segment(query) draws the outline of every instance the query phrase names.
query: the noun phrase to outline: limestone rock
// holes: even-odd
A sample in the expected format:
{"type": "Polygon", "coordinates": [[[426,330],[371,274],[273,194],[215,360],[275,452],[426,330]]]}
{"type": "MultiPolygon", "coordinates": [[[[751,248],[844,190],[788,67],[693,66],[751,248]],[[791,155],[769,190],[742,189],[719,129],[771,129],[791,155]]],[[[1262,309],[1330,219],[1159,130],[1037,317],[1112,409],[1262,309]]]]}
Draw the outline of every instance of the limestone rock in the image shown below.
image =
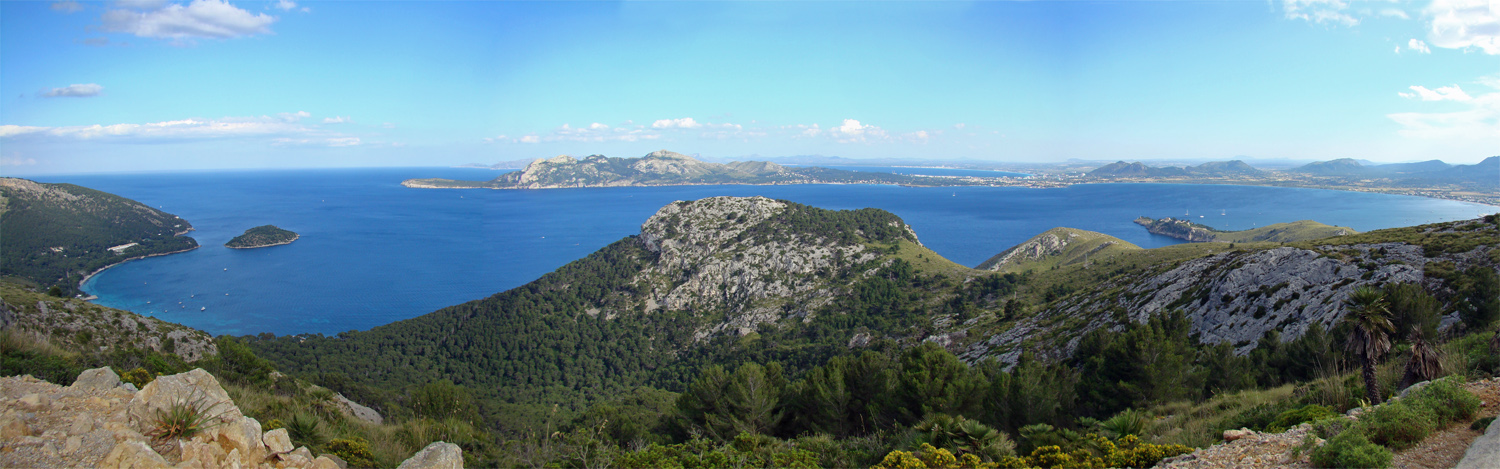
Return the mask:
{"type": "Polygon", "coordinates": [[[383,417],[378,411],[350,400],[341,394],[335,394],[334,399],[345,413],[356,418],[379,425],[383,423],[383,417]]]}
{"type": "Polygon", "coordinates": [[[10,440],[32,435],[32,431],[26,423],[22,419],[7,415],[3,418],[0,418],[0,440],[10,440]]]}
{"type": "Polygon", "coordinates": [[[462,451],[457,445],[440,441],[432,443],[399,465],[397,469],[463,469],[462,451]]]}
{"type": "Polygon", "coordinates": [[[119,386],[121,382],[119,377],[110,367],[102,367],[83,371],[69,388],[75,390],[94,390],[105,391],[119,386]]]}
{"type": "Polygon", "coordinates": [[[287,430],[283,428],[279,428],[264,433],[263,441],[268,451],[272,453],[286,453],[292,451],[294,448],[289,437],[287,430]]]}
{"type": "Polygon", "coordinates": [[[18,402],[23,409],[32,410],[38,410],[51,405],[51,399],[46,395],[35,393],[31,393],[20,398],[18,402]]]}
{"type": "MultiPolygon", "coordinates": [[[[166,410],[175,405],[186,403],[230,423],[243,416],[214,376],[200,368],[184,373],[158,377],[138,392],[127,406],[127,414],[145,431],[150,422],[154,420],[158,411],[166,410]]],[[[257,430],[254,434],[255,440],[259,442],[260,432],[256,423],[257,430]]]]}
{"type": "Polygon", "coordinates": [[[1235,430],[1225,430],[1223,433],[1223,439],[1226,443],[1244,438],[1252,438],[1256,435],[1255,431],[1245,428],[1235,430]]]}
{"type": "Polygon", "coordinates": [[[1500,423],[1500,419],[1490,423],[1484,434],[1478,437],[1470,446],[1463,457],[1455,467],[1455,469],[1491,469],[1500,468],[1500,423]]]}
{"type": "Polygon", "coordinates": [[[242,416],[235,420],[213,429],[215,441],[224,449],[230,451],[231,455],[237,455],[236,459],[246,466],[253,467],[263,460],[267,453],[267,449],[262,440],[263,434],[260,423],[252,417],[242,416]]]}
{"type": "Polygon", "coordinates": [[[339,464],[333,459],[328,456],[330,455],[323,455],[313,460],[311,466],[314,469],[345,469],[345,466],[339,464]]]}
{"type": "Polygon", "coordinates": [[[136,440],[119,442],[100,463],[100,468],[116,469],[153,469],[170,467],[167,461],[160,455],[153,450],[144,442],[136,440]]]}

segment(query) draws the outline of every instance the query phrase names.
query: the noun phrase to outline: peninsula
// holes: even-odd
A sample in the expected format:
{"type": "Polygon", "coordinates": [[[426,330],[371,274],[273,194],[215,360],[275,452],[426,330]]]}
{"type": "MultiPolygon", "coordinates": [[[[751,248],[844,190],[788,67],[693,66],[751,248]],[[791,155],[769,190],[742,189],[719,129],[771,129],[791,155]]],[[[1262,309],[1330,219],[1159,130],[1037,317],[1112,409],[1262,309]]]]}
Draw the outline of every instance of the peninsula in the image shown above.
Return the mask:
{"type": "Polygon", "coordinates": [[[410,179],[402,182],[403,186],[415,188],[442,188],[537,189],[594,187],[748,184],[755,185],[786,184],[882,184],[916,186],[960,186],[993,184],[1008,178],[923,176],[842,170],[818,167],[790,167],[763,161],[730,162],[722,164],[701,161],[689,156],[661,149],[639,158],[613,158],[595,154],[580,160],[567,155],[533,161],[522,170],[506,173],[490,181],[464,181],[445,179],[410,179]]]}
{"type": "Polygon", "coordinates": [[[264,225],[248,229],[241,235],[236,237],[225,243],[226,247],[237,249],[245,249],[265,247],[288,244],[296,240],[300,237],[297,233],[279,228],[273,225],[264,225]]]}
{"type": "Polygon", "coordinates": [[[1222,231],[1184,219],[1167,218],[1157,219],[1142,216],[1133,221],[1147,228],[1150,233],[1193,242],[1218,242],[1237,243],[1260,242],[1295,242],[1356,234],[1360,233],[1350,228],[1332,226],[1310,220],[1305,220],[1287,223],[1279,223],[1242,231],[1222,231]]]}

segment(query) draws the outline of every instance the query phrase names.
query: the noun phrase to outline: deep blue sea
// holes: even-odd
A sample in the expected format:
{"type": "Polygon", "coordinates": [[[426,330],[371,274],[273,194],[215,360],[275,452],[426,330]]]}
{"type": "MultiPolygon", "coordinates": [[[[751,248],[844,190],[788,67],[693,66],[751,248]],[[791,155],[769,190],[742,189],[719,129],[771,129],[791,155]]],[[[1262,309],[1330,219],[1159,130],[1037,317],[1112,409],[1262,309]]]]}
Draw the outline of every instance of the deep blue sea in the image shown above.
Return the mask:
{"type": "Polygon", "coordinates": [[[972,266],[1042,231],[1060,226],[1103,232],[1148,248],[1177,243],[1131,223],[1135,217],[1191,216],[1202,223],[1224,229],[1245,229],[1272,223],[1308,219],[1366,230],[1476,217],[1496,211],[1495,207],[1414,197],[1323,190],[1212,185],[1109,184],[1050,189],[1008,188],[923,188],[841,185],[758,186],[705,186],[531,190],[435,190],[402,188],[400,181],[424,176],[486,181],[500,173],[492,170],[443,168],[362,169],[111,174],[37,177],[40,182],[69,182],[134,199],[190,220],[201,248],[190,252],[129,262],[95,275],[83,288],[101,303],[220,334],[340,332],[366,329],[514,288],[639,230],[640,224],[667,202],[717,196],[767,196],[830,209],[881,208],[897,214],[913,226],[924,244],[960,264],[972,266]],[[247,250],[228,249],[221,245],[247,228],[270,223],[301,234],[301,239],[289,245],[247,250]]]}

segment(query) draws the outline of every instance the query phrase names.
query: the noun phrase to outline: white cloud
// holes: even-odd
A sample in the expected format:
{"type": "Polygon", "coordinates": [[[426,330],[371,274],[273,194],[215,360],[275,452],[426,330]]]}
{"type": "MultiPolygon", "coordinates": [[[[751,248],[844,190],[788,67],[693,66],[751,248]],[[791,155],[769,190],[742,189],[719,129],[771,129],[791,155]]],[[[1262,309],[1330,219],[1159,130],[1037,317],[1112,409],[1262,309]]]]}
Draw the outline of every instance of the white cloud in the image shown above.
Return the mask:
{"type": "Polygon", "coordinates": [[[797,127],[803,128],[802,135],[810,137],[815,137],[821,134],[824,131],[816,123],[809,126],[804,125],[800,125],[797,127]]]}
{"type": "Polygon", "coordinates": [[[288,0],[279,0],[273,5],[277,8],[286,11],[291,10],[297,8],[297,4],[295,2],[288,0]]]}
{"type": "Polygon", "coordinates": [[[0,157],[0,166],[33,166],[37,164],[37,161],[33,158],[23,158],[18,155],[13,155],[8,157],[0,157]]]}
{"type": "Polygon", "coordinates": [[[343,116],[336,116],[322,119],[322,123],[326,124],[330,124],[347,123],[352,122],[351,118],[343,116]]]}
{"type": "Polygon", "coordinates": [[[1286,18],[1306,20],[1322,24],[1327,23],[1341,24],[1347,26],[1354,26],[1360,21],[1347,13],[1349,2],[1345,0],[1283,0],[1283,8],[1286,18]]]}
{"type": "Polygon", "coordinates": [[[1466,93],[1457,85],[1452,85],[1431,90],[1421,86],[1414,86],[1408,87],[1416,93],[1407,93],[1403,92],[1397,93],[1401,96],[1410,99],[1420,98],[1423,101],[1442,101],[1446,100],[1464,102],[1474,99],[1466,93]]]}
{"type": "Polygon", "coordinates": [[[963,130],[967,125],[966,123],[958,123],[953,126],[954,129],[959,130],[963,130]]]}
{"type": "Polygon", "coordinates": [[[652,128],[661,129],[669,129],[674,128],[691,129],[700,127],[701,125],[692,118],[687,116],[686,118],[674,119],[663,119],[655,121],[651,126],[652,128]]]}
{"type": "Polygon", "coordinates": [[[278,113],[278,118],[286,122],[296,122],[311,116],[311,114],[305,111],[300,111],[293,113],[278,113]]]}
{"type": "Polygon", "coordinates": [[[75,1],[67,0],[69,1],[61,1],[53,2],[50,6],[51,10],[58,11],[65,13],[74,13],[82,10],[83,6],[75,1]]]}
{"type": "Polygon", "coordinates": [[[888,136],[885,131],[877,126],[864,124],[855,119],[844,119],[841,125],[828,129],[829,135],[842,143],[864,142],[868,140],[877,140],[884,139],[888,136]]]}
{"type": "Polygon", "coordinates": [[[180,39],[203,38],[231,38],[270,33],[270,26],[277,18],[264,14],[254,14],[231,5],[223,0],[194,0],[186,5],[157,2],[121,2],[116,5],[125,8],[108,10],[102,17],[104,30],[129,33],[142,37],[180,39]]]}
{"type": "Polygon", "coordinates": [[[1460,49],[1476,48],[1490,55],[1500,55],[1500,1],[1490,0],[1434,0],[1423,12],[1432,17],[1428,40],[1432,45],[1445,48],[1460,49]]]}
{"type": "Polygon", "coordinates": [[[1410,19],[1408,13],[1403,10],[1398,9],[1394,8],[1387,8],[1382,10],[1378,13],[1382,16],[1403,19],[1410,19]]]}
{"type": "Polygon", "coordinates": [[[1411,50],[1417,51],[1424,54],[1430,54],[1431,51],[1428,45],[1423,41],[1414,38],[1409,40],[1407,47],[1411,50]]]}
{"type": "Polygon", "coordinates": [[[168,4],[168,0],[116,0],[114,3],[116,7],[139,10],[153,10],[162,8],[168,4]]]}
{"type": "MultiPolygon", "coordinates": [[[[170,142],[246,138],[268,138],[273,144],[288,144],[346,146],[359,144],[359,138],[344,134],[326,131],[316,126],[305,125],[282,117],[229,117],[217,119],[194,118],[139,124],[128,123],[104,125],[64,126],[59,127],[0,125],[0,139],[43,139],[128,142],[170,142]]],[[[306,112],[280,114],[282,116],[300,116],[306,112]]]]}
{"type": "Polygon", "coordinates": [[[1408,98],[1420,96],[1425,101],[1437,101],[1448,100],[1460,102],[1470,107],[1465,110],[1455,112],[1427,113],[1416,112],[1394,113],[1386,116],[1403,127],[1397,134],[1410,138],[1444,140],[1493,140],[1495,144],[1489,148],[1500,148],[1500,92],[1491,92],[1471,97],[1455,86],[1443,87],[1429,91],[1422,87],[1412,87],[1419,94],[1401,93],[1408,98]]]}
{"type": "Polygon", "coordinates": [[[52,89],[42,94],[46,97],[91,97],[99,95],[103,87],[97,84],[90,83],[88,84],[73,84],[66,87],[52,89]]]}
{"type": "Polygon", "coordinates": [[[593,130],[606,130],[610,128],[609,126],[601,123],[596,122],[589,125],[588,129],[593,130]]]}
{"type": "Polygon", "coordinates": [[[522,143],[539,143],[541,140],[539,136],[535,135],[527,135],[520,138],[519,141],[522,143]]]}

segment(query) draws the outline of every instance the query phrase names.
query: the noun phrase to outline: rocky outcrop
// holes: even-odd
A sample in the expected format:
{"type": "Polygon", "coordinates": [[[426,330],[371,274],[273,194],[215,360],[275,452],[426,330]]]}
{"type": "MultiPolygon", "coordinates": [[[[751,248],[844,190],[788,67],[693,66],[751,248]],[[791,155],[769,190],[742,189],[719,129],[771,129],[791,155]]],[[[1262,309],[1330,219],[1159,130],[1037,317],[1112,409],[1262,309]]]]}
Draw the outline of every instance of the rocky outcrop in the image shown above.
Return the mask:
{"type": "MultiPolygon", "coordinates": [[[[1117,277],[1090,290],[1091,294],[1065,297],[1045,310],[968,347],[960,356],[972,363],[993,356],[1012,364],[1029,342],[1041,356],[1056,358],[1069,356],[1084,332],[1103,327],[1120,328],[1117,316],[1141,323],[1152,315],[1181,309],[1193,322],[1193,330],[1205,344],[1230,343],[1240,355],[1250,352],[1265,333],[1278,330],[1282,341],[1296,340],[1314,323],[1329,329],[1344,316],[1343,302],[1355,288],[1407,282],[1426,284],[1440,281],[1424,277],[1424,267],[1435,260],[1451,263],[1461,270],[1472,265],[1492,265],[1492,247],[1481,245],[1468,252],[1440,254],[1428,258],[1420,245],[1398,243],[1318,246],[1310,249],[1287,247],[1253,251],[1230,251],[1170,264],[1161,270],[1117,277]],[[1052,327],[1064,321],[1080,324],[1063,330],[1052,327]]],[[[1439,290],[1442,285],[1428,285],[1439,290]]]]}
{"type": "Polygon", "coordinates": [[[716,197],[689,202],[678,202],[665,206],[643,224],[640,239],[648,250],[658,254],[657,260],[637,275],[634,282],[645,297],[645,310],[688,310],[698,312],[725,310],[730,314],[727,319],[697,332],[698,339],[726,332],[743,335],[756,330],[759,324],[777,321],[786,315],[804,316],[831,301],[837,290],[829,285],[830,273],[879,258],[881,254],[870,252],[863,243],[843,243],[823,237],[794,233],[782,240],[748,239],[747,230],[787,210],[786,203],[762,197],[716,197]]]}
{"type": "Polygon", "coordinates": [[[1461,460],[1454,469],[1492,469],[1500,466],[1500,419],[1491,422],[1484,433],[1472,443],[1461,460]]]}
{"type": "Polygon", "coordinates": [[[350,400],[341,394],[335,393],[334,398],[334,402],[339,405],[342,411],[347,415],[378,425],[383,423],[383,417],[378,411],[350,400]]]}
{"type": "Polygon", "coordinates": [[[1139,247],[1114,237],[1100,233],[1069,228],[1059,227],[1044,232],[998,254],[978,265],[976,269],[992,271],[1018,271],[1027,269],[1084,262],[1088,262],[1091,257],[1106,251],[1115,252],[1140,249],[1139,247]]]}
{"type": "Polygon", "coordinates": [[[1215,240],[1216,232],[1210,228],[1185,220],[1176,219],[1169,217],[1156,220],[1144,216],[1137,218],[1134,222],[1147,228],[1150,233],[1193,242],[1210,242],[1215,240]]]}
{"type": "MultiPolygon", "coordinates": [[[[315,456],[305,447],[294,447],[285,429],[265,431],[256,419],[243,415],[214,376],[200,369],[180,374],[159,377],[135,393],[106,367],[83,372],[71,387],[63,387],[27,376],[0,378],[0,467],[200,468],[341,469],[338,458],[330,455],[315,456]],[[160,416],[163,409],[187,405],[209,416],[206,428],[186,438],[161,438],[160,416]]],[[[400,466],[422,468],[462,468],[462,454],[459,447],[438,441],[400,466]]]]}

